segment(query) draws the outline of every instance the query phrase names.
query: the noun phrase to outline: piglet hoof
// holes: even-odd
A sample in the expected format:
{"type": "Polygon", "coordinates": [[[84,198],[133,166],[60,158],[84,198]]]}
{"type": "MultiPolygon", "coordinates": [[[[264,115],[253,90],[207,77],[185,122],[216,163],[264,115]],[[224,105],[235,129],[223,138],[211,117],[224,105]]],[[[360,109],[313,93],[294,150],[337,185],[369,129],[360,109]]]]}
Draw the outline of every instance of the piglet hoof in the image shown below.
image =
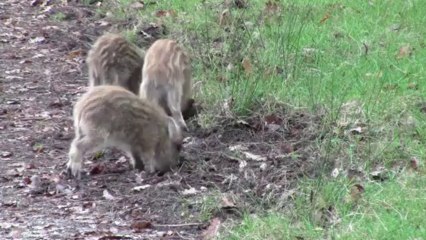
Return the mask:
{"type": "Polygon", "coordinates": [[[139,171],[143,171],[144,169],[144,165],[142,161],[135,161],[135,164],[133,168],[139,171]]]}
{"type": "Polygon", "coordinates": [[[81,180],[81,171],[73,171],[73,169],[69,166],[68,165],[65,171],[65,174],[68,179],[74,179],[72,178],[79,180],[81,180]]]}

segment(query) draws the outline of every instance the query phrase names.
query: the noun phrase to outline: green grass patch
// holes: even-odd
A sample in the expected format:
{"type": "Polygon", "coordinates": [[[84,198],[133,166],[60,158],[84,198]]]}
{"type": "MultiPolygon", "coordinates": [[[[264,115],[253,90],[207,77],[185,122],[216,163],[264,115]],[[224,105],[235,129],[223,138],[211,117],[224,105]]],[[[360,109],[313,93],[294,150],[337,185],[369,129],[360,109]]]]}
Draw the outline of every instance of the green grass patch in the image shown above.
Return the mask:
{"type": "Polygon", "coordinates": [[[223,239],[322,239],[326,238],[337,239],[423,239],[426,235],[426,221],[423,217],[426,213],[425,203],[426,197],[426,176],[406,172],[403,177],[393,178],[386,183],[366,182],[364,186],[365,191],[356,204],[352,199],[350,193],[352,184],[342,179],[326,183],[318,189],[316,181],[304,186],[308,186],[295,201],[295,210],[290,214],[273,213],[262,217],[252,216],[246,216],[240,225],[227,231],[230,233],[223,239]],[[310,195],[311,190],[318,193],[312,202],[310,195]]]}

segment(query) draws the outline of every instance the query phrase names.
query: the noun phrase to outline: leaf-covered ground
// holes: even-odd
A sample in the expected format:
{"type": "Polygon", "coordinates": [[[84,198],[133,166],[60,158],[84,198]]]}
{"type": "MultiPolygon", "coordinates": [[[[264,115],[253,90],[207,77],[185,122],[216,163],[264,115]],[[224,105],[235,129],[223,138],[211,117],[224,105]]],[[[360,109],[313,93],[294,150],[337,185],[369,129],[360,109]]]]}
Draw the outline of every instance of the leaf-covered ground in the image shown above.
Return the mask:
{"type": "Polygon", "coordinates": [[[72,106],[80,94],[86,90],[87,80],[87,70],[84,60],[91,43],[104,31],[123,23],[112,23],[97,17],[92,7],[64,1],[33,1],[7,0],[0,3],[0,82],[0,172],[0,234],[3,239],[143,239],[200,239],[204,236],[213,235],[219,225],[228,219],[238,219],[242,213],[252,213],[267,209],[269,204],[284,205],[294,190],[297,177],[311,173],[318,158],[312,143],[317,137],[317,124],[320,119],[303,112],[290,111],[283,106],[281,112],[273,114],[260,113],[250,118],[238,120],[230,117],[223,117],[218,127],[203,129],[197,123],[197,117],[191,118],[189,125],[192,131],[188,134],[182,155],[183,163],[178,171],[148,178],[144,174],[129,169],[127,159],[119,152],[113,149],[96,158],[86,156],[85,169],[89,174],[79,182],[65,177],[64,172],[70,142],[74,135],[71,116],[72,106]]]}

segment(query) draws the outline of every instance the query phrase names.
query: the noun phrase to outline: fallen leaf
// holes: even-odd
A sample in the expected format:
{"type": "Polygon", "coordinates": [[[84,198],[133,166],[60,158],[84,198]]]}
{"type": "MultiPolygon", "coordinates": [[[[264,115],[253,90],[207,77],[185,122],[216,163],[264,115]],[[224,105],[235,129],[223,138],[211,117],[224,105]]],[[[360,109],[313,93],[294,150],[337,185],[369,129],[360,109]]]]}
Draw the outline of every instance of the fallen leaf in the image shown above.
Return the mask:
{"type": "Polygon", "coordinates": [[[225,196],[223,197],[222,198],[222,202],[221,207],[224,208],[232,208],[236,207],[234,202],[230,200],[225,196]]]}
{"type": "Polygon", "coordinates": [[[20,61],[19,64],[32,63],[32,61],[27,59],[20,61]]]}
{"type": "Polygon", "coordinates": [[[330,18],[330,14],[328,13],[326,13],[320,21],[321,25],[322,24],[325,22],[330,18]]]}
{"type": "Polygon", "coordinates": [[[7,100],[6,103],[10,105],[19,104],[20,104],[20,101],[16,100],[7,100]]]}
{"type": "Polygon", "coordinates": [[[362,196],[362,195],[365,191],[364,187],[359,184],[356,184],[351,187],[350,194],[352,202],[357,202],[362,196]]]}
{"type": "Polygon", "coordinates": [[[31,38],[29,41],[29,43],[42,43],[46,40],[45,39],[44,37],[34,37],[36,38],[31,38]]]}
{"type": "Polygon", "coordinates": [[[230,24],[231,20],[231,16],[229,10],[230,9],[226,9],[224,10],[223,10],[219,17],[219,25],[221,26],[225,26],[230,24]]]}
{"type": "Polygon", "coordinates": [[[70,196],[71,195],[73,194],[73,191],[65,186],[61,184],[57,184],[55,190],[56,193],[63,193],[70,196]]]}
{"type": "Polygon", "coordinates": [[[268,158],[259,155],[253,154],[249,152],[242,152],[245,156],[247,158],[251,160],[260,161],[266,161],[267,159],[268,158]]]}
{"type": "Polygon", "coordinates": [[[413,82],[411,82],[408,84],[408,88],[414,90],[418,90],[418,86],[417,83],[413,82]]]}
{"type": "Polygon", "coordinates": [[[373,180],[380,181],[384,181],[389,178],[388,177],[386,173],[386,169],[384,167],[380,167],[376,170],[371,172],[370,174],[373,180]]]}
{"type": "Polygon", "coordinates": [[[155,16],[158,17],[165,17],[174,16],[172,17],[176,16],[176,12],[173,10],[160,10],[156,12],[155,16]]]}
{"type": "Polygon", "coordinates": [[[204,240],[214,239],[218,234],[218,232],[220,225],[221,222],[219,218],[213,218],[210,223],[209,227],[204,231],[203,230],[202,236],[204,240]]]}
{"type": "Polygon", "coordinates": [[[412,157],[410,161],[410,167],[414,170],[418,170],[419,161],[418,160],[416,157],[412,157]]]}
{"type": "Polygon", "coordinates": [[[70,59],[71,60],[77,57],[82,56],[82,51],[83,50],[79,49],[77,50],[76,50],[69,52],[67,56],[69,60],[70,59]]]}
{"type": "Polygon", "coordinates": [[[239,144],[237,145],[236,145],[228,147],[230,149],[228,150],[235,151],[244,151],[249,149],[245,146],[239,144]]]}
{"type": "Polygon", "coordinates": [[[39,189],[41,188],[41,184],[42,182],[39,176],[37,175],[33,175],[30,179],[31,184],[30,182],[29,188],[33,190],[39,189]]]}
{"type": "Polygon", "coordinates": [[[237,124],[242,125],[249,127],[250,127],[250,125],[247,121],[243,120],[237,120],[237,124]]]}
{"type": "Polygon", "coordinates": [[[407,57],[412,55],[413,50],[410,45],[404,45],[406,46],[402,46],[399,50],[396,58],[399,59],[407,57]]]}
{"type": "Polygon", "coordinates": [[[31,179],[27,176],[23,178],[23,183],[27,185],[31,184],[31,179]]]}
{"type": "Polygon", "coordinates": [[[37,54],[35,54],[32,58],[36,59],[39,58],[46,56],[40,53],[37,54]]]}
{"type": "Polygon", "coordinates": [[[288,154],[294,152],[294,149],[292,144],[290,143],[283,143],[280,147],[281,151],[286,154],[288,154]]]}
{"type": "Polygon", "coordinates": [[[240,160],[239,169],[240,171],[244,171],[242,170],[248,165],[247,162],[248,161],[243,160],[241,162],[240,160]]]}
{"type": "Polygon", "coordinates": [[[115,197],[113,196],[105,189],[103,192],[103,197],[108,200],[115,200],[115,197]]]}
{"type": "Polygon", "coordinates": [[[336,168],[332,171],[331,175],[333,178],[337,178],[337,177],[339,174],[339,170],[340,169],[336,168]]]}
{"type": "Polygon", "coordinates": [[[25,168],[28,169],[36,169],[36,167],[34,163],[30,162],[30,163],[25,164],[25,168]]]}
{"type": "Polygon", "coordinates": [[[136,2],[135,2],[131,4],[130,3],[130,8],[134,9],[135,10],[139,10],[143,9],[145,5],[144,2],[140,1],[136,2]]]}
{"type": "Polygon", "coordinates": [[[247,8],[247,4],[246,0],[235,0],[233,1],[236,7],[240,9],[245,8],[247,8]]]}
{"type": "Polygon", "coordinates": [[[148,184],[145,185],[139,186],[137,186],[133,188],[132,189],[132,190],[137,192],[143,190],[144,190],[152,186],[148,184]]]}
{"type": "Polygon", "coordinates": [[[199,192],[194,188],[192,186],[191,188],[183,190],[182,193],[182,195],[186,196],[189,195],[193,195],[199,192]]]}
{"type": "Polygon", "coordinates": [[[100,20],[96,22],[100,25],[99,26],[103,27],[104,26],[109,26],[110,24],[108,21],[100,20]]]}
{"type": "Polygon", "coordinates": [[[13,153],[8,151],[4,151],[0,153],[0,156],[3,158],[8,158],[12,156],[13,154],[13,153]]]}
{"type": "Polygon", "coordinates": [[[140,231],[144,229],[152,228],[153,226],[151,222],[145,221],[137,221],[139,222],[135,222],[131,224],[131,227],[133,230],[140,231]]]}
{"type": "Polygon", "coordinates": [[[358,134],[362,133],[362,128],[360,127],[354,127],[356,128],[349,129],[349,132],[353,134],[358,134]]]}
{"type": "Polygon", "coordinates": [[[252,73],[253,69],[252,65],[249,59],[248,58],[244,58],[242,61],[242,64],[245,72],[248,74],[252,73]]]}
{"type": "Polygon", "coordinates": [[[268,124],[267,127],[268,131],[273,132],[275,132],[281,128],[281,126],[276,124],[268,124]]]}
{"type": "Polygon", "coordinates": [[[44,146],[41,144],[34,144],[33,147],[33,151],[37,153],[41,153],[44,149],[44,146]]]}
{"type": "Polygon", "coordinates": [[[99,174],[103,172],[105,168],[103,165],[99,164],[96,165],[91,169],[89,173],[90,175],[94,175],[99,174]]]}
{"type": "Polygon", "coordinates": [[[276,13],[280,11],[280,7],[277,2],[277,1],[272,0],[268,0],[268,2],[266,2],[265,6],[264,11],[266,14],[271,15],[276,13]]]}
{"type": "Polygon", "coordinates": [[[6,171],[4,175],[12,177],[18,177],[22,175],[21,171],[20,171],[17,169],[10,169],[6,171]]]}
{"type": "Polygon", "coordinates": [[[230,117],[233,116],[233,112],[231,110],[233,106],[234,102],[234,100],[231,96],[231,98],[225,99],[222,106],[222,109],[226,116],[230,117]]]}
{"type": "Polygon", "coordinates": [[[34,7],[35,6],[41,5],[43,2],[42,0],[35,0],[31,1],[30,5],[34,7]]]}
{"type": "Polygon", "coordinates": [[[282,119],[277,116],[278,115],[272,114],[270,115],[268,115],[264,117],[264,120],[266,124],[276,124],[280,125],[282,123],[282,119]]]}
{"type": "Polygon", "coordinates": [[[122,156],[114,163],[117,164],[123,164],[127,162],[127,161],[126,157],[122,156]]]}

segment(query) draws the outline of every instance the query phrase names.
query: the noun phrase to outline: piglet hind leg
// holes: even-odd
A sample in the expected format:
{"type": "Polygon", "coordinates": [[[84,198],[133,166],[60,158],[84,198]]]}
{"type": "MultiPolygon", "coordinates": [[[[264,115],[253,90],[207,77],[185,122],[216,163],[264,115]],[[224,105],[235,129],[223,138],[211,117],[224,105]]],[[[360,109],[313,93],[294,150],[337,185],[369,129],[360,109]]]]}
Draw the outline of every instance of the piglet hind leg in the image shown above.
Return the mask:
{"type": "MultiPolygon", "coordinates": [[[[137,154],[135,154],[136,158],[134,159],[139,159],[143,160],[140,162],[143,163],[145,172],[149,175],[154,175],[155,171],[156,171],[155,166],[155,154],[154,150],[148,150],[143,151],[137,151],[137,154]]],[[[136,164],[135,167],[136,169],[136,164]]]]}
{"type": "Polygon", "coordinates": [[[140,154],[138,154],[138,151],[132,150],[129,155],[131,166],[135,169],[139,170],[140,171],[144,170],[145,166],[140,154]]]}
{"type": "Polygon", "coordinates": [[[170,93],[167,100],[168,100],[168,105],[172,116],[175,120],[179,126],[182,130],[183,131],[188,132],[189,130],[183,117],[181,109],[181,101],[177,94],[175,93],[170,93]]]}
{"type": "Polygon", "coordinates": [[[73,176],[78,179],[81,179],[81,173],[83,162],[83,158],[85,153],[90,152],[94,152],[102,147],[103,140],[98,139],[94,139],[87,136],[76,136],[72,142],[70,147],[69,154],[69,160],[67,164],[67,173],[69,177],[73,176]]]}

